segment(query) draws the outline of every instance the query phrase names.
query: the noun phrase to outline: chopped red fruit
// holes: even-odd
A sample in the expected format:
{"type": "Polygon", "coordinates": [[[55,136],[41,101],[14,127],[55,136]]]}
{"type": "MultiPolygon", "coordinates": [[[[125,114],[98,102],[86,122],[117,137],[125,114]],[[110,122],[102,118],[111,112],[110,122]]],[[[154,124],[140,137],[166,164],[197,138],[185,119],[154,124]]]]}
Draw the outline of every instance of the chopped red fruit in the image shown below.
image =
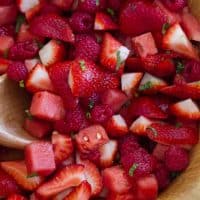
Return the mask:
{"type": "Polygon", "coordinates": [[[57,39],[67,42],[74,42],[74,35],[70,27],[65,19],[56,14],[46,14],[34,18],[31,23],[30,25],[30,29],[33,34],[43,37],[46,37],[50,38],[57,39]]]}
{"type": "Polygon", "coordinates": [[[7,199],[8,200],[25,200],[27,199],[23,196],[19,194],[12,194],[14,195],[10,195],[7,199]]]}
{"type": "MultiPolygon", "coordinates": [[[[90,151],[86,153],[82,153],[81,151],[80,156],[80,158],[84,160],[88,160],[92,162],[98,166],[99,166],[100,160],[100,155],[101,157],[100,151],[101,147],[102,149],[104,145],[103,145],[98,149],[97,149],[90,151]]],[[[106,142],[105,146],[107,144],[106,142]]]]}
{"type": "Polygon", "coordinates": [[[26,13],[28,11],[32,9],[36,6],[40,4],[40,1],[36,0],[18,0],[18,6],[20,10],[22,13],[26,13]]]}
{"type": "Polygon", "coordinates": [[[43,198],[49,198],[71,187],[75,187],[81,184],[81,182],[85,180],[84,167],[83,165],[69,165],[71,166],[67,166],[59,171],[51,180],[47,181],[39,187],[36,191],[37,194],[43,198]]]}
{"type": "Polygon", "coordinates": [[[4,161],[6,162],[1,162],[0,167],[6,172],[14,179],[21,188],[29,191],[33,191],[42,183],[44,179],[36,174],[34,174],[36,175],[28,174],[26,166],[24,161],[4,161]]]}
{"type": "Polygon", "coordinates": [[[77,145],[80,151],[84,153],[85,152],[97,149],[101,146],[109,141],[109,139],[105,130],[102,126],[98,125],[94,125],[87,128],[81,130],[75,137],[77,145]]]}
{"type": "Polygon", "coordinates": [[[24,129],[33,136],[38,138],[42,138],[48,134],[52,129],[52,127],[50,123],[42,120],[34,119],[28,119],[28,117],[25,121],[24,125],[24,129]]]}
{"type": "Polygon", "coordinates": [[[30,109],[30,113],[34,116],[48,121],[54,121],[59,120],[63,118],[65,114],[65,112],[62,99],[58,96],[45,91],[43,92],[38,92],[34,94],[31,105],[30,109]]]}
{"type": "Polygon", "coordinates": [[[52,141],[53,147],[55,158],[55,162],[58,164],[65,160],[69,158],[73,152],[74,149],[72,140],[69,136],[65,135],[59,133],[54,131],[52,135],[52,141]]]}
{"type": "Polygon", "coordinates": [[[111,192],[112,193],[109,193],[106,199],[107,200],[137,200],[137,197],[131,192],[130,192],[123,194],[119,194],[111,192]]]}
{"type": "Polygon", "coordinates": [[[54,157],[53,146],[51,143],[47,142],[41,142],[35,142],[25,146],[25,158],[27,169],[29,174],[33,174],[34,173],[39,174],[42,176],[46,176],[50,174],[56,169],[54,157]]]}
{"type": "Polygon", "coordinates": [[[183,8],[187,6],[187,0],[162,0],[163,4],[170,10],[176,12],[181,11],[183,8]]]}
{"type": "Polygon", "coordinates": [[[68,1],[64,0],[52,0],[51,2],[55,5],[64,10],[69,10],[67,9],[71,8],[73,1],[74,0],[66,0],[68,1]]]}
{"type": "Polygon", "coordinates": [[[9,36],[0,36],[0,44],[1,42],[0,51],[0,55],[6,57],[7,59],[9,49],[14,45],[14,41],[13,37],[9,36]]]}
{"type": "Polygon", "coordinates": [[[143,72],[144,70],[142,64],[141,59],[137,57],[131,57],[127,58],[125,65],[127,71],[130,72],[143,72]]]}
{"type": "Polygon", "coordinates": [[[155,157],[159,160],[162,161],[164,161],[165,152],[168,150],[169,146],[168,145],[158,144],[160,143],[156,144],[156,145],[152,153],[154,157],[155,157]]]}

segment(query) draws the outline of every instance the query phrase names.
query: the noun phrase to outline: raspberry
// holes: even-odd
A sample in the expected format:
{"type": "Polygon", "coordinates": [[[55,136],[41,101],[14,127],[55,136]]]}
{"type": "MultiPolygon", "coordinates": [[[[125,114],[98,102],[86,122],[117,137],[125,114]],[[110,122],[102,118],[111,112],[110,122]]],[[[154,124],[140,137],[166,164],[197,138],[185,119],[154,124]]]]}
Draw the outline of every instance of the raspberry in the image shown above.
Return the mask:
{"type": "Polygon", "coordinates": [[[90,14],[83,12],[74,12],[71,17],[69,21],[70,24],[72,29],[75,33],[85,33],[91,31],[93,29],[94,19],[90,14]]]}
{"type": "Polygon", "coordinates": [[[113,115],[113,111],[112,110],[109,106],[105,105],[97,105],[92,109],[91,114],[91,121],[94,123],[99,123],[103,124],[104,123],[113,115]]]}
{"type": "Polygon", "coordinates": [[[30,59],[36,56],[39,50],[39,48],[36,42],[32,41],[25,41],[23,42],[17,42],[10,48],[9,53],[9,58],[15,60],[21,60],[30,59]]]}
{"type": "Polygon", "coordinates": [[[179,11],[183,9],[183,8],[187,6],[187,0],[162,0],[163,4],[170,10],[173,11],[179,11]]]}
{"type": "Polygon", "coordinates": [[[15,32],[14,27],[13,25],[3,25],[5,26],[0,26],[0,36],[14,36],[15,32]]]}
{"type": "Polygon", "coordinates": [[[77,35],[75,45],[75,50],[74,54],[75,58],[83,58],[95,61],[98,59],[100,52],[100,46],[97,42],[95,38],[89,35],[81,34],[83,35],[77,35]]]}
{"type": "Polygon", "coordinates": [[[8,67],[7,71],[7,75],[9,79],[13,80],[18,82],[22,80],[26,80],[28,73],[28,71],[24,63],[22,62],[12,62],[8,67]]]}
{"type": "Polygon", "coordinates": [[[165,164],[170,171],[181,171],[186,169],[189,164],[189,155],[187,151],[177,146],[170,146],[170,148],[166,151],[165,156],[165,164]]]}

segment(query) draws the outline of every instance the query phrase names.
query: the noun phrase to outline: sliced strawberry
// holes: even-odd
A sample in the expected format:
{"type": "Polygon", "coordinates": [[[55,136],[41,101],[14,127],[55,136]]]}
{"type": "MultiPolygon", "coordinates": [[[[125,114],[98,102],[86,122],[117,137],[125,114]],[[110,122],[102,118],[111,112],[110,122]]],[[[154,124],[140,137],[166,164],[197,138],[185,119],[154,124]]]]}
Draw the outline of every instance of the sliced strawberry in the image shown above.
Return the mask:
{"type": "Polygon", "coordinates": [[[117,141],[115,140],[110,140],[110,141],[103,145],[99,148],[100,156],[100,165],[103,169],[104,168],[112,166],[113,163],[115,159],[115,157],[117,153],[117,141]]]}
{"type": "Polygon", "coordinates": [[[47,44],[42,47],[39,52],[40,59],[42,63],[43,64],[48,67],[49,66],[56,63],[62,61],[65,55],[65,49],[64,45],[60,42],[55,40],[50,40],[47,44]]]}
{"type": "Polygon", "coordinates": [[[128,58],[127,59],[125,65],[126,66],[126,70],[129,72],[143,72],[144,70],[142,64],[141,59],[137,57],[130,57],[128,58]]]}
{"type": "Polygon", "coordinates": [[[41,10],[42,6],[42,2],[40,0],[40,3],[35,6],[27,11],[25,14],[25,16],[28,21],[31,21],[33,17],[35,17],[38,13],[39,15],[39,13],[41,10]]]}
{"type": "Polygon", "coordinates": [[[51,80],[50,79],[47,69],[42,65],[41,64],[37,64],[30,72],[26,82],[26,89],[31,92],[33,93],[41,91],[45,91],[45,90],[53,92],[54,90],[54,88],[51,80]]]}
{"type": "Polygon", "coordinates": [[[8,200],[25,200],[27,199],[23,196],[18,194],[12,194],[14,195],[10,195],[7,199],[8,200]]]}
{"type": "Polygon", "coordinates": [[[48,92],[38,92],[34,94],[31,105],[30,110],[31,114],[36,117],[49,121],[54,121],[62,119],[64,117],[65,113],[63,102],[61,98],[61,97],[58,96],[50,93],[48,92]]]}
{"type": "Polygon", "coordinates": [[[179,117],[191,120],[199,120],[200,118],[200,110],[196,103],[191,99],[188,99],[181,101],[172,105],[171,105],[170,109],[172,113],[178,117],[179,117]]]}
{"type": "Polygon", "coordinates": [[[64,191],[59,193],[52,198],[50,199],[55,200],[62,200],[67,196],[73,191],[73,188],[71,188],[64,190],[64,191]]]}
{"type": "Polygon", "coordinates": [[[42,177],[38,176],[29,177],[29,175],[27,172],[26,166],[24,161],[8,161],[6,162],[1,162],[0,164],[3,170],[7,172],[22,188],[29,191],[33,191],[42,183],[43,179],[42,177]]]}
{"type": "Polygon", "coordinates": [[[30,25],[30,29],[33,34],[43,37],[53,38],[54,39],[58,39],[67,42],[74,42],[74,34],[73,34],[71,29],[66,20],[56,14],[46,14],[34,18],[31,23],[30,25]]]}
{"type": "Polygon", "coordinates": [[[14,40],[13,37],[9,36],[0,36],[0,44],[1,42],[0,51],[0,55],[5,56],[3,57],[7,57],[8,51],[14,44],[14,40]]]}
{"type": "Polygon", "coordinates": [[[4,72],[5,74],[10,63],[10,61],[6,59],[0,58],[0,75],[4,74],[4,72]]]}
{"type": "Polygon", "coordinates": [[[66,200],[79,200],[77,199],[85,200],[89,200],[89,199],[91,195],[91,188],[90,184],[86,181],[83,182],[77,187],[67,196],[63,199],[66,200]]]}
{"type": "Polygon", "coordinates": [[[71,166],[67,166],[60,171],[50,180],[41,185],[36,191],[36,193],[40,196],[44,198],[49,198],[71,187],[74,187],[80,185],[81,182],[85,180],[84,170],[84,166],[80,165],[69,165],[71,166]]]}
{"type": "Polygon", "coordinates": [[[182,127],[178,128],[174,126],[167,124],[158,123],[154,123],[149,126],[146,131],[149,138],[154,141],[159,143],[169,145],[169,144],[178,145],[193,145],[198,143],[198,133],[194,128],[188,127],[182,127]]]}
{"type": "Polygon", "coordinates": [[[145,73],[140,83],[138,90],[143,93],[147,94],[151,94],[159,92],[161,89],[167,86],[167,82],[162,79],[159,78],[152,75],[148,73],[145,73]]]}
{"type": "Polygon", "coordinates": [[[128,127],[126,123],[126,122],[122,116],[118,114],[119,115],[113,115],[108,121],[106,125],[106,131],[108,132],[109,136],[118,137],[119,137],[128,133],[128,127]]]}
{"type": "Polygon", "coordinates": [[[97,149],[101,146],[109,141],[109,139],[105,130],[102,126],[98,125],[94,125],[87,128],[83,129],[75,136],[76,142],[80,151],[84,153],[85,152],[97,149]]]}
{"type": "Polygon", "coordinates": [[[155,41],[152,34],[149,32],[150,33],[146,33],[136,37],[132,38],[133,46],[134,48],[141,57],[146,57],[148,55],[153,55],[158,53],[157,47],[156,46],[155,41]]]}
{"type": "Polygon", "coordinates": [[[65,160],[70,157],[73,152],[73,145],[72,140],[69,136],[65,135],[63,135],[55,131],[54,131],[52,135],[52,141],[53,147],[55,158],[56,163],[59,163],[65,160]]]}
{"type": "Polygon", "coordinates": [[[36,58],[32,58],[34,59],[26,59],[24,62],[26,67],[29,73],[37,64],[40,64],[40,60],[36,58]]]}
{"type": "Polygon", "coordinates": [[[131,125],[129,129],[131,129],[129,130],[135,134],[142,135],[146,135],[146,131],[147,127],[151,125],[152,123],[152,121],[147,118],[143,116],[141,116],[135,120],[131,125]]]}
{"type": "Polygon", "coordinates": [[[139,73],[126,73],[121,76],[121,85],[122,91],[123,91],[128,95],[133,95],[141,79],[142,79],[143,73],[137,72],[139,73]]]}
{"type": "Polygon", "coordinates": [[[104,36],[102,45],[101,56],[100,60],[102,65],[106,67],[108,69],[115,72],[123,73],[125,62],[130,52],[130,51],[112,36],[111,34],[107,33],[104,36]]]}
{"type": "Polygon", "coordinates": [[[154,149],[152,155],[153,153],[153,157],[154,155],[158,160],[163,161],[164,161],[165,153],[169,147],[168,145],[158,144],[157,143],[154,149]]]}
{"type": "Polygon", "coordinates": [[[107,188],[113,192],[121,194],[128,192],[131,189],[132,185],[131,183],[130,183],[125,171],[123,170],[121,166],[117,165],[109,168],[104,169],[102,173],[103,180],[104,184],[107,188]]]}
{"type": "Polygon", "coordinates": [[[197,53],[195,49],[192,45],[190,41],[189,40],[181,27],[177,22],[176,24],[175,24],[169,28],[163,38],[163,48],[167,49],[168,50],[172,50],[185,56],[191,58],[198,60],[199,60],[198,54],[197,53]]]}
{"type": "Polygon", "coordinates": [[[39,0],[18,0],[17,3],[19,8],[22,13],[25,13],[30,10],[41,3],[40,2],[39,0]]]}
{"type": "Polygon", "coordinates": [[[114,30],[118,29],[118,26],[117,25],[112,19],[109,15],[103,12],[97,12],[96,14],[94,26],[94,30],[101,30],[105,31],[110,30],[114,30]]]}
{"type": "Polygon", "coordinates": [[[136,196],[131,192],[125,193],[126,194],[121,194],[110,192],[107,197],[106,200],[137,200],[136,196]]]}

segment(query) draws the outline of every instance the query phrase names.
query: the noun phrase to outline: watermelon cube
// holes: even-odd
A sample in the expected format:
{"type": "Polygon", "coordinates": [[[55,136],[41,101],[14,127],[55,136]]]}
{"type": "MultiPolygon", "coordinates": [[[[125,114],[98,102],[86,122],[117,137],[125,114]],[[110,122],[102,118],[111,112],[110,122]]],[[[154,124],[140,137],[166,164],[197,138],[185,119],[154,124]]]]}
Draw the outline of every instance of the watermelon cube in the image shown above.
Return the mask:
{"type": "Polygon", "coordinates": [[[48,134],[52,129],[51,123],[41,120],[33,119],[28,119],[28,117],[25,121],[24,125],[24,129],[33,136],[38,138],[42,138],[48,134]]]}
{"type": "Polygon", "coordinates": [[[33,174],[36,173],[42,176],[46,176],[52,173],[56,168],[55,161],[54,157],[53,146],[51,143],[43,141],[39,141],[41,142],[34,142],[30,144],[28,144],[25,148],[25,158],[27,170],[29,174],[33,174]]]}
{"type": "Polygon", "coordinates": [[[38,92],[34,94],[31,105],[30,110],[31,115],[32,115],[41,119],[49,121],[55,121],[63,119],[65,114],[65,110],[64,107],[63,102],[60,96],[44,91],[40,92],[38,92]]]}

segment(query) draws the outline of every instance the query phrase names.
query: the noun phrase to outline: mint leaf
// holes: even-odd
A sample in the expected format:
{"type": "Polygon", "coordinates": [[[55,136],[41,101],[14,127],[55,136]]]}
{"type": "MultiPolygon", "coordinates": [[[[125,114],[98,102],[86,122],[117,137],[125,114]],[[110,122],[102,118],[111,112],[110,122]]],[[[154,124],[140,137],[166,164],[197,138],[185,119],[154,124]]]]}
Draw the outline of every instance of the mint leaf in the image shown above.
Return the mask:
{"type": "Polygon", "coordinates": [[[39,175],[36,173],[31,173],[33,174],[29,174],[28,173],[27,178],[29,178],[37,177],[39,175]]]}
{"type": "Polygon", "coordinates": [[[25,22],[25,16],[23,15],[19,15],[17,18],[16,27],[15,28],[15,32],[18,33],[22,24],[25,22]]]}
{"type": "Polygon", "coordinates": [[[185,67],[183,63],[182,62],[178,62],[176,66],[176,73],[180,74],[181,73],[182,73],[185,67]]]}
{"type": "Polygon", "coordinates": [[[134,174],[134,173],[138,166],[138,164],[134,163],[130,169],[129,170],[129,176],[131,176],[131,178],[134,174]]]}
{"type": "Polygon", "coordinates": [[[139,87],[139,91],[144,91],[152,88],[153,86],[152,82],[150,81],[147,82],[139,87]]]}
{"type": "Polygon", "coordinates": [[[110,8],[107,8],[107,13],[111,15],[112,16],[116,15],[115,14],[114,10],[110,8]]]}
{"type": "Polygon", "coordinates": [[[151,130],[154,136],[157,137],[158,135],[158,134],[155,128],[154,128],[150,126],[146,129],[148,129],[151,130]]]}
{"type": "Polygon", "coordinates": [[[79,63],[80,67],[82,71],[85,71],[86,69],[85,61],[84,60],[80,60],[79,63]]]}
{"type": "Polygon", "coordinates": [[[165,23],[164,25],[163,23],[162,30],[162,34],[164,35],[167,31],[169,29],[170,25],[169,23],[165,23]]]}

